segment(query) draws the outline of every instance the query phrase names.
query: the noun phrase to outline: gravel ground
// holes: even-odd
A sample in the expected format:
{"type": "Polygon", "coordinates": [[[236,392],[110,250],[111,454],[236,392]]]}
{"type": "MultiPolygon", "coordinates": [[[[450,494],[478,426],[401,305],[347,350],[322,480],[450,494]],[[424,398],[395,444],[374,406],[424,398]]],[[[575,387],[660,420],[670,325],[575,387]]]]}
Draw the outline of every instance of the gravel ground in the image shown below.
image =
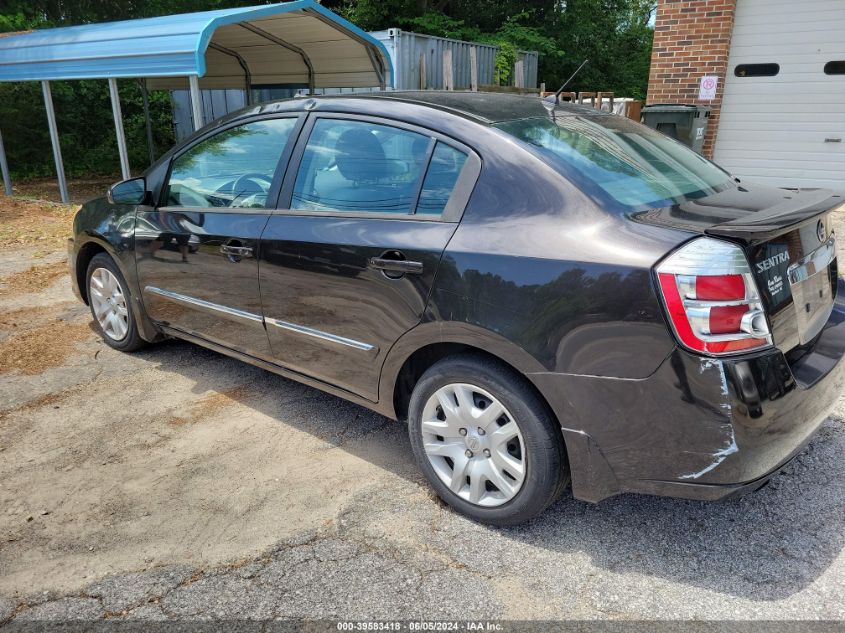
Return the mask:
{"type": "MultiPolygon", "coordinates": [[[[71,296],[67,278],[51,269],[63,256],[54,246],[34,256],[32,244],[15,244],[0,255],[0,359],[0,442],[0,622],[37,620],[309,618],[614,619],[845,619],[845,483],[840,472],[845,446],[845,401],[841,401],[810,446],[763,490],[736,501],[715,504],[626,495],[593,505],[564,498],[537,520],[515,529],[492,529],[457,516],[435,499],[413,465],[405,428],[357,406],[189,344],[168,342],[131,355],[118,354],[100,342],[89,327],[89,313],[71,296]]],[[[67,221],[53,212],[45,223],[67,221]]]]}

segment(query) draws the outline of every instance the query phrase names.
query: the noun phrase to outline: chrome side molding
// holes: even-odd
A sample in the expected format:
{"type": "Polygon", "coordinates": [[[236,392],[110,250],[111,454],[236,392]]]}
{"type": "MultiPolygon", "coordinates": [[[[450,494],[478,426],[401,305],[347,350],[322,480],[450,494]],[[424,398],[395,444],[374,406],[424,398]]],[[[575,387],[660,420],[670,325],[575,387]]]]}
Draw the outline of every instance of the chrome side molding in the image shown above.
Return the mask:
{"type": "Polygon", "coordinates": [[[323,340],[343,345],[364,351],[370,351],[374,349],[373,345],[339,336],[315,329],[276,319],[265,317],[265,322],[270,325],[323,340]]]}
{"type": "Polygon", "coordinates": [[[169,291],[153,286],[145,286],[144,291],[181,303],[204,310],[213,312],[240,319],[244,319],[263,324],[267,324],[300,334],[365,351],[371,351],[375,349],[374,345],[343,337],[319,330],[296,324],[272,318],[264,318],[260,315],[169,291]]]}
{"type": "Polygon", "coordinates": [[[249,312],[214,303],[151,286],[145,286],[144,291],[161,296],[174,301],[202,309],[242,319],[263,323],[263,316],[249,312]]]}

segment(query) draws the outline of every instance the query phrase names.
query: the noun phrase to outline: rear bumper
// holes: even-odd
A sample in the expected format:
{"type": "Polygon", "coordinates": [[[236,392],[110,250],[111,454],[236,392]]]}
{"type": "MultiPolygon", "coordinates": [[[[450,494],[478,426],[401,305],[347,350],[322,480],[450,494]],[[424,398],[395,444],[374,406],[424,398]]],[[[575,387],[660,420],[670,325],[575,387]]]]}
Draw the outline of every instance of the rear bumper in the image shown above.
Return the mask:
{"type": "Polygon", "coordinates": [[[545,373],[530,376],[549,400],[563,426],[569,455],[575,496],[592,502],[622,492],[638,492],[696,499],[718,500],[758,488],[805,447],[845,390],[845,282],[840,280],[836,304],[828,322],[812,347],[802,358],[788,360],[778,349],[727,360],[709,359],[676,349],[648,379],[630,380],[545,373]]]}

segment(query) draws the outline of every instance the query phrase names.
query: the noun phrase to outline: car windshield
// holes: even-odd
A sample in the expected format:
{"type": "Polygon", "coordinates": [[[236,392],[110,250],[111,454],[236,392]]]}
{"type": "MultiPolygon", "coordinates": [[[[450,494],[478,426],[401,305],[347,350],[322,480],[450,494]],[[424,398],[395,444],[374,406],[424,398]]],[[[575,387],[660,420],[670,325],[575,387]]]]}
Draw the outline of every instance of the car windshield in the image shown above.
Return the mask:
{"type": "Polygon", "coordinates": [[[496,127],[530,145],[548,163],[582,187],[627,207],[665,206],[680,200],[705,196],[727,188],[731,183],[730,176],[715,165],[673,139],[620,116],[608,115],[559,115],[554,118],[532,118],[499,123],[496,127]]]}

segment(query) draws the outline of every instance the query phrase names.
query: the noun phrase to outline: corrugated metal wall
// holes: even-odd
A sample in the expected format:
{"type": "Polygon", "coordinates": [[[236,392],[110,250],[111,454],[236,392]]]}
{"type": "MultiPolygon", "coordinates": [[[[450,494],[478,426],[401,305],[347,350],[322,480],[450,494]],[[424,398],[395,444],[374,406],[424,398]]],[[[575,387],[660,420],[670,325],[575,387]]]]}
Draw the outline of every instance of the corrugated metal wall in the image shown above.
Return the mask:
{"type": "Polygon", "coordinates": [[[494,83],[493,73],[497,47],[492,45],[417,34],[393,28],[369,33],[384,44],[390,54],[395,74],[394,85],[397,90],[444,89],[443,76],[443,51],[452,50],[453,81],[455,89],[465,89],[470,87],[470,49],[475,46],[477,53],[478,81],[480,86],[494,83]],[[423,82],[420,77],[421,56],[425,57],[425,77],[423,82]]]}
{"type": "MultiPolygon", "coordinates": [[[[204,121],[208,122],[245,107],[245,91],[234,89],[216,89],[214,90],[201,90],[204,121]]],[[[177,141],[190,136],[194,130],[189,90],[176,90],[171,92],[174,131],[177,141]]]]}
{"type": "MultiPolygon", "coordinates": [[[[535,51],[518,51],[518,60],[523,62],[523,83],[521,87],[530,88],[534,89],[538,87],[538,53],[535,51]]],[[[513,82],[516,86],[516,81],[513,82]]]]}
{"type": "MultiPolygon", "coordinates": [[[[453,81],[455,89],[466,89],[470,87],[470,48],[476,47],[479,85],[491,85],[496,83],[494,73],[496,55],[499,49],[495,45],[417,34],[393,28],[369,33],[384,44],[390,54],[394,69],[394,87],[399,90],[444,89],[443,74],[443,51],[452,50],[453,81]],[[420,57],[425,55],[425,82],[420,79],[420,57]]],[[[523,62],[523,80],[521,86],[515,77],[511,83],[527,88],[536,88],[538,75],[538,53],[534,51],[519,51],[517,58],[523,62]]]]}

